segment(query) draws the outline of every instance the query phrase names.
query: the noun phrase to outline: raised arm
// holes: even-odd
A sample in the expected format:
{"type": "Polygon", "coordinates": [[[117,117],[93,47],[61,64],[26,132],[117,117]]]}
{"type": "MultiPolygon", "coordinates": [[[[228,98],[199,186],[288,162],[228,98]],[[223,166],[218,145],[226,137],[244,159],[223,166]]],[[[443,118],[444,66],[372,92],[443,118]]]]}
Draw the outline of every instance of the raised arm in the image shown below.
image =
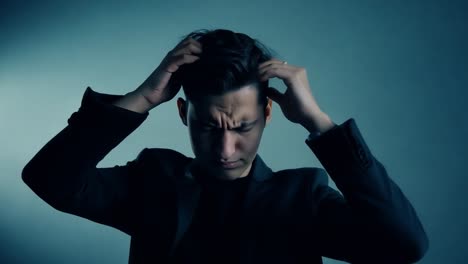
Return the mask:
{"type": "Polygon", "coordinates": [[[291,65],[277,59],[272,59],[259,65],[259,74],[263,80],[274,77],[281,78],[288,89],[283,93],[272,87],[268,88],[268,96],[278,104],[286,118],[292,122],[300,124],[316,138],[306,141],[318,158],[343,195],[327,185],[327,175],[322,175],[323,182],[312,187],[311,204],[319,204],[317,215],[319,222],[317,243],[322,255],[355,263],[409,263],[419,260],[427,250],[428,239],[413,207],[398,187],[389,177],[384,167],[370,152],[352,118],[338,127],[319,107],[311,91],[305,68],[291,65]]]}
{"type": "MultiPolygon", "coordinates": [[[[388,175],[386,169],[371,153],[356,125],[355,120],[351,118],[342,124],[314,139],[306,142],[316,155],[343,195],[330,187],[324,182],[315,188],[313,196],[318,204],[317,216],[319,220],[317,244],[323,256],[353,263],[413,263],[422,258],[428,247],[428,238],[418,217],[413,207],[401,190],[388,175]]],[[[328,179],[325,174],[323,178],[328,179]]]]}
{"type": "Polygon", "coordinates": [[[96,168],[97,164],[115,147],[144,121],[148,115],[133,112],[112,105],[113,102],[123,96],[100,94],[88,87],[84,95],[80,109],[68,118],[68,125],[47,143],[32,159],[24,168],[22,172],[22,179],[41,198],[56,209],[84,217],[94,221],[113,226],[128,233],[130,229],[128,222],[125,217],[128,213],[130,175],[135,174],[137,160],[128,163],[124,166],[116,166],[112,168],[96,168]]]}
{"type": "MultiPolygon", "coordinates": [[[[125,165],[108,168],[97,168],[96,165],[114,148],[139,126],[148,117],[148,111],[159,105],[172,99],[180,89],[180,83],[173,75],[181,65],[194,62],[199,58],[196,54],[201,52],[200,44],[191,38],[183,40],[172,50],[166,56],[161,63],[137,89],[125,95],[114,95],[98,93],[88,87],[83,97],[80,109],[68,118],[68,125],[47,143],[32,159],[24,168],[22,172],[22,179],[36,194],[53,207],[64,212],[75,214],[103,224],[112,226],[130,234],[132,230],[133,201],[138,192],[139,158],[129,162],[125,165]]],[[[139,156],[143,156],[144,150],[139,156]]]]}

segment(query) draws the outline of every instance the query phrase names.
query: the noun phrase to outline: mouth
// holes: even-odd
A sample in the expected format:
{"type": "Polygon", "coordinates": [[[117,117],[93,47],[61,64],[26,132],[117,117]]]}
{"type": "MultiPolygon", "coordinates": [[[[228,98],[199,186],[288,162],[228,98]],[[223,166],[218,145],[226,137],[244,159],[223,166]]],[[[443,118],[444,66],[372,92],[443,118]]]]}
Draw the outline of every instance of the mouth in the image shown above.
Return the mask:
{"type": "Polygon", "coordinates": [[[227,162],[223,162],[219,161],[216,163],[220,166],[225,169],[234,169],[240,166],[240,162],[238,159],[237,161],[227,162]]]}

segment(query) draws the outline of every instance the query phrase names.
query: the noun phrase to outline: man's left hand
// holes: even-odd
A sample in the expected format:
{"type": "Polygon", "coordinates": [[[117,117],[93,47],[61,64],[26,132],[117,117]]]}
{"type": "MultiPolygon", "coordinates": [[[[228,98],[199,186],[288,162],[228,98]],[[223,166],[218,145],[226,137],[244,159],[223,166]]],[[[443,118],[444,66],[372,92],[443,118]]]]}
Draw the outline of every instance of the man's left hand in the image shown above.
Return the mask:
{"type": "Polygon", "coordinates": [[[292,122],[300,124],[304,127],[311,133],[319,132],[323,133],[335,126],[327,114],[321,111],[311,91],[307,77],[307,73],[305,68],[291,65],[283,63],[283,61],[274,58],[264,62],[259,65],[259,75],[261,81],[265,81],[271,78],[277,77],[283,80],[287,88],[284,94],[272,87],[267,88],[267,96],[278,104],[286,118],[292,122]]]}

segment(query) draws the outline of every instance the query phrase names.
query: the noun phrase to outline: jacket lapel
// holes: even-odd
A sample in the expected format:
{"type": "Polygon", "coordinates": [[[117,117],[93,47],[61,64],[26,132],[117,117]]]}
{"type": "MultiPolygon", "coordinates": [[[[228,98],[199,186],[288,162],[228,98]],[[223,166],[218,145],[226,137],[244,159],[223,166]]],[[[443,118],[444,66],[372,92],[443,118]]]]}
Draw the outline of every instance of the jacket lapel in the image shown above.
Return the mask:
{"type": "Polygon", "coordinates": [[[252,166],[253,170],[252,179],[248,185],[246,195],[244,199],[243,209],[240,218],[241,229],[240,230],[240,263],[248,263],[252,262],[255,251],[256,237],[255,237],[257,228],[262,224],[261,217],[263,213],[256,208],[256,203],[261,201],[262,193],[268,190],[267,180],[273,176],[273,172],[262,160],[259,155],[257,155],[252,166]]]}
{"type": "Polygon", "coordinates": [[[192,221],[194,213],[199,201],[201,189],[200,185],[194,180],[190,172],[191,164],[193,163],[189,163],[186,167],[182,175],[177,175],[176,180],[177,204],[177,224],[175,238],[172,245],[170,253],[171,257],[173,255],[177,246],[185,233],[188,229],[192,221]]]}

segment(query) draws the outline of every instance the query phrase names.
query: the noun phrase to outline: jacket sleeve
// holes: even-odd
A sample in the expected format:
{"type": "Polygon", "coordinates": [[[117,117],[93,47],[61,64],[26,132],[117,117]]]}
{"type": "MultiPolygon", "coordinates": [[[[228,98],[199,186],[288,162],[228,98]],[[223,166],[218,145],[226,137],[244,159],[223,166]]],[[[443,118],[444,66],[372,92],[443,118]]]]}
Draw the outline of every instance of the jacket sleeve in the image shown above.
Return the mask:
{"type": "Polygon", "coordinates": [[[373,156],[365,142],[353,118],[351,118],[342,124],[335,127],[321,135],[310,140],[306,140],[306,144],[311,148],[342,194],[328,186],[328,178],[325,174],[321,176],[326,179],[323,184],[317,185],[313,191],[317,203],[318,231],[319,235],[317,244],[323,256],[353,263],[412,263],[420,260],[428,248],[428,238],[414,209],[400,189],[388,175],[383,165],[373,156]]]}
{"type": "MultiPolygon", "coordinates": [[[[54,208],[61,211],[83,217],[96,222],[111,226],[130,234],[132,229],[132,187],[135,183],[138,167],[138,158],[129,162],[125,165],[106,168],[96,168],[97,164],[115,147],[137,128],[147,117],[149,113],[141,114],[110,104],[122,96],[97,93],[89,87],[85,91],[79,110],[73,113],[68,120],[68,125],[48,142],[26,165],[22,171],[22,179],[37,195],[54,208]]],[[[142,156],[143,150],[138,156],[142,156]]]]}

